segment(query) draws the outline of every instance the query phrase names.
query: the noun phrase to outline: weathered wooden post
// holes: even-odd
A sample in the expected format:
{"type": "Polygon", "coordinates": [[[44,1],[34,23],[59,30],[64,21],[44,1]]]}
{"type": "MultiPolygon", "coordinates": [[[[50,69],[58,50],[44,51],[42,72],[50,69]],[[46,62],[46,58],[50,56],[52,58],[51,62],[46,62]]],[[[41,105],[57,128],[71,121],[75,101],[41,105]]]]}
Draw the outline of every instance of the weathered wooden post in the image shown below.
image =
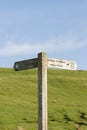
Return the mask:
{"type": "Polygon", "coordinates": [[[38,67],[38,130],[47,130],[47,57],[45,53],[43,52],[38,54],[38,58],[37,58],[26,60],[15,62],[14,67],[15,71],[25,70],[26,69],[30,69],[38,67]]]}
{"type": "Polygon", "coordinates": [[[75,63],[77,62],[64,60],[52,58],[47,58],[46,53],[43,52],[38,54],[38,58],[31,59],[22,61],[15,62],[14,67],[15,71],[25,70],[26,69],[30,69],[38,67],[38,130],[46,130],[48,129],[48,125],[46,124],[48,124],[47,103],[47,67],[49,68],[56,69],[60,69],[75,70],[77,69],[77,64],[75,63]]]}
{"type": "Polygon", "coordinates": [[[38,112],[38,119],[39,125],[38,126],[38,130],[47,130],[47,121],[48,123],[47,118],[47,57],[45,53],[41,53],[39,54],[38,55],[38,104],[39,102],[38,107],[39,107],[38,112]]]}

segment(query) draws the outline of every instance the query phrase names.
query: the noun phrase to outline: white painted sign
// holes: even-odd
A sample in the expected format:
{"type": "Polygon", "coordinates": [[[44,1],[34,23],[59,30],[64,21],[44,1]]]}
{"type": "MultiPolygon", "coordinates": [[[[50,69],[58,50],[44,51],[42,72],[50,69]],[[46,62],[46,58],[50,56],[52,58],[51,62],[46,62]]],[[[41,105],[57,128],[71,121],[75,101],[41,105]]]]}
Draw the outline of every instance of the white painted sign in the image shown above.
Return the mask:
{"type": "Polygon", "coordinates": [[[52,58],[48,58],[48,68],[57,69],[61,69],[72,70],[76,70],[77,69],[77,65],[75,61],[69,60],[64,60],[52,58]]]}

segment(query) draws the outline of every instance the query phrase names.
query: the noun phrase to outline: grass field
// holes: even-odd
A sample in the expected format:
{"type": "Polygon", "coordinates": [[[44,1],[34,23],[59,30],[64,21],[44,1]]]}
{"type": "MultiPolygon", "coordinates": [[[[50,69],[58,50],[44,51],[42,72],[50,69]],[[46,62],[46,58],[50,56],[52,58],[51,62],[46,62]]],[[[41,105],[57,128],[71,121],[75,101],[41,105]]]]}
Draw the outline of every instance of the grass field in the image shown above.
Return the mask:
{"type": "MultiPolygon", "coordinates": [[[[48,70],[48,130],[75,130],[75,125],[80,123],[83,130],[87,130],[87,71],[76,71],[56,70],[48,70]]],[[[38,84],[37,69],[33,69],[25,71],[16,72],[12,69],[1,68],[0,71],[0,130],[18,130],[19,126],[24,128],[24,130],[38,130],[38,84]]]]}

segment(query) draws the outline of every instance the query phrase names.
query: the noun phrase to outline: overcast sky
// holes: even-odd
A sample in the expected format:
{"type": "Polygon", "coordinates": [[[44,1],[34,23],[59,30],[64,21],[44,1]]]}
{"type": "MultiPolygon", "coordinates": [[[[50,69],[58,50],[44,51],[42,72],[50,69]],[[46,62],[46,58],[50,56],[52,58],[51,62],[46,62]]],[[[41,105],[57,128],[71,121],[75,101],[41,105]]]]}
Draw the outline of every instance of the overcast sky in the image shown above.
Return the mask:
{"type": "Polygon", "coordinates": [[[87,0],[35,0],[0,0],[0,67],[13,67],[14,62],[20,60],[28,59],[37,57],[38,52],[46,52],[48,57],[51,58],[56,58],[68,60],[72,60],[76,61],[78,65],[78,69],[85,70],[87,70],[87,57],[86,59],[87,53],[87,0]]]}

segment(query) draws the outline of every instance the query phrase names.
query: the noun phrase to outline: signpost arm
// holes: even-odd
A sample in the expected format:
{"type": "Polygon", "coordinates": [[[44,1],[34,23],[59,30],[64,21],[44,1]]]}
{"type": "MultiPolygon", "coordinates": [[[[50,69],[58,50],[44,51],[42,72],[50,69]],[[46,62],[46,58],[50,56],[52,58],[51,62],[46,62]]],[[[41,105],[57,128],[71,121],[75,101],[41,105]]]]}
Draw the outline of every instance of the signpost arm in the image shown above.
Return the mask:
{"type": "Polygon", "coordinates": [[[39,106],[38,113],[38,130],[47,130],[47,126],[48,122],[47,119],[48,121],[47,116],[47,57],[45,53],[39,53],[38,56],[38,108],[39,106]]]}

